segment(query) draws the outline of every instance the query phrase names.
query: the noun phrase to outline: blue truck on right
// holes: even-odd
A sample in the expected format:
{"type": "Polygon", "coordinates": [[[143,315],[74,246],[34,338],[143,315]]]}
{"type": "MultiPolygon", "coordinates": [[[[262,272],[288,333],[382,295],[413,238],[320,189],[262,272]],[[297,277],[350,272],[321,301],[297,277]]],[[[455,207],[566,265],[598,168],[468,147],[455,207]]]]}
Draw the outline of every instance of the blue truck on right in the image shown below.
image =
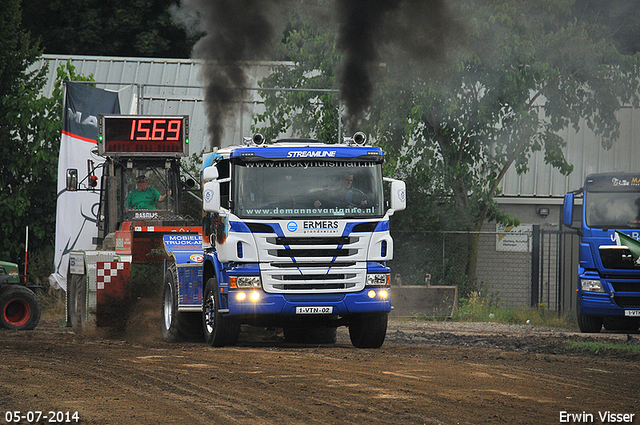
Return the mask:
{"type": "Polygon", "coordinates": [[[599,333],[603,326],[608,330],[636,331],[640,326],[640,224],[640,174],[616,172],[610,173],[592,174],[586,177],[583,187],[565,195],[563,209],[563,224],[578,230],[580,238],[577,297],[577,320],[581,333],[599,333]],[[579,198],[583,198],[580,206],[579,198]]]}

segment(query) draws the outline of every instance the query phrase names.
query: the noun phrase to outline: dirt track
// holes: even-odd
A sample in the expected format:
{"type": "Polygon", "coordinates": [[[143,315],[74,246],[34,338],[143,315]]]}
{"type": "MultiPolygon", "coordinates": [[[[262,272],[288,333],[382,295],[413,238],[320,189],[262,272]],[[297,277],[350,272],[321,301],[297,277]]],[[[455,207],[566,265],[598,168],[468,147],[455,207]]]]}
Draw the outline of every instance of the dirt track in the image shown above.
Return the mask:
{"type": "MultiPolygon", "coordinates": [[[[581,339],[585,336],[559,330],[514,326],[455,323],[427,323],[391,320],[386,342],[379,350],[362,350],[351,347],[346,329],[340,327],[336,346],[308,346],[285,344],[280,332],[259,329],[242,335],[238,346],[214,349],[203,343],[163,344],[151,318],[138,318],[137,330],[117,338],[100,335],[78,337],[66,328],[58,328],[55,320],[44,321],[34,332],[0,331],[0,424],[6,423],[8,411],[35,412],[77,412],[81,424],[292,424],[362,423],[376,424],[558,424],[570,414],[592,414],[591,423],[600,424],[599,412],[634,414],[632,423],[640,424],[640,367],[638,356],[577,355],[565,352],[563,342],[569,339],[581,339]]],[[[626,341],[626,334],[601,334],[595,337],[602,340],[626,341]]]]}

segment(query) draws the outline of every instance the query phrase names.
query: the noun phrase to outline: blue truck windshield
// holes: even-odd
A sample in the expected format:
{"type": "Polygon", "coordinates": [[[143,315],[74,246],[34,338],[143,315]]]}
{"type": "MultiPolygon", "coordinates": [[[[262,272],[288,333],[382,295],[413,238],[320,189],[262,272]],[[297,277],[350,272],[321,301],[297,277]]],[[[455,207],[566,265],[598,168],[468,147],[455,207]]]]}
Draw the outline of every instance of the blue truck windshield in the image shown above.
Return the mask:
{"type": "Polygon", "coordinates": [[[351,217],[356,218],[381,217],[384,212],[381,164],[372,162],[318,161],[298,161],[294,162],[276,161],[265,161],[235,164],[234,211],[241,218],[264,218],[351,217]]]}
{"type": "Polygon", "coordinates": [[[596,192],[591,192],[587,191],[585,194],[586,212],[586,222],[589,228],[615,229],[622,228],[640,228],[640,192],[632,191],[596,192]]]}

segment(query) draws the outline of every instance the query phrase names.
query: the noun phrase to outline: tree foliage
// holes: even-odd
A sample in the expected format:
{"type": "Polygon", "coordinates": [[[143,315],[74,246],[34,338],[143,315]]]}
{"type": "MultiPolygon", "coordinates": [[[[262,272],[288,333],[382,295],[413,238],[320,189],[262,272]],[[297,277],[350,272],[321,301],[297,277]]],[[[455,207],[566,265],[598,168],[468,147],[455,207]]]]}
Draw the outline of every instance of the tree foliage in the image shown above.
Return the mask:
{"type": "Polygon", "coordinates": [[[0,32],[5,43],[0,46],[4,60],[0,64],[0,165],[0,218],[0,244],[0,258],[19,262],[24,249],[25,229],[29,225],[31,245],[35,247],[53,246],[55,231],[57,166],[61,131],[62,91],[61,82],[66,79],[80,79],[69,64],[63,65],[58,69],[54,92],[51,98],[42,97],[41,91],[47,81],[47,66],[37,69],[34,65],[42,53],[38,45],[32,43],[27,33],[20,29],[19,0],[6,1],[7,8],[0,23],[0,32]]]}
{"type": "Polygon", "coordinates": [[[177,19],[173,19],[172,12],[178,13],[178,0],[135,0],[131,1],[69,0],[23,0],[23,28],[31,33],[35,39],[40,38],[44,53],[92,55],[185,58],[189,57],[193,46],[200,34],[194,33],[182,23],[176,23],[177,19]]]}
{"type": "MultiPolygon", "coordinates": [[[[293,135],[304,137],[312,135],[323,141],[337,141],[339,131],[339,97],[337,93],[335,68],[339,65],[341,56],[336,49],[337,34],[331,27],[331,16],[313,14],[314,20],[306,12],[310,9],[296,8],[292,12],[284,32],[282,43],[277,47],[275,55],[286,60],[274,67],[274,72],[259,82],[259,86],[265,88],[287,88],[301,91],[261,91],[261,95],[265,100],[265,113],[257,116],[254,130],[262,132],[268,140],[277,138],[285,132],[290,131],[293,135]],[[260,122],[267,124],[259,126],[260,122]]],[[[327,1],[319,1],[327,5],[327,1]]]]}
{"type": "MultiPolygon", "coordinates": [[[[478,231],[488,219],[511,225],[519,220],[498,210],[494,199],[507,170],[514,167],[518,174],[527,172],[532,152],[543,151],[545,161],[566,175],[573,171],[564,154],[565,142],[558,133],[568,126],[575,128],[586,125],[600,137],[603,147],[609,148],[619,135],[616,113],[623,105],[638,105],[640,56],[620,53],[621,42],[604,37],[612,31],[597,15],[588,13],[588,2],[581,1],[579,7],[574,0],[463,0],[450,5],[450,12],[460,27],[456,38],[446,45],[445,59],[437,63],[426,63],[420,56],[411,56],[399,46],[388,45],[378,50],[383,65],[374,69],[377,81],[367,118],[361,125],[387,153],[388,169],[408,181],[409,210],[393,219],[414,230],[439,228],[478,231]]],[[[338,68],[332,61],[341,57],[320,41],[332,38],[325,31],[314,32],[312,23],[298,25],[298,38],[289,37],[285,43],[297,68],[278,68],[268,83],[286,87],[307,87],[316,82],[332,85],[338,68]],[[328,56],[329,66],[319,67],[317,63],[321,51],[328,56]]],[[[257,119],[271,119],[269,128],[281,132],[288,128],[305,128],[298,122],[318,120],[318,112],[306,107],[313,97],[298,95],[295,103],[287,99],[267,101],[267,112],[257,119]]],[[[467,273],[470,281],[474,280],[477,239],[472,237],[469,244],[467,273]]]]}

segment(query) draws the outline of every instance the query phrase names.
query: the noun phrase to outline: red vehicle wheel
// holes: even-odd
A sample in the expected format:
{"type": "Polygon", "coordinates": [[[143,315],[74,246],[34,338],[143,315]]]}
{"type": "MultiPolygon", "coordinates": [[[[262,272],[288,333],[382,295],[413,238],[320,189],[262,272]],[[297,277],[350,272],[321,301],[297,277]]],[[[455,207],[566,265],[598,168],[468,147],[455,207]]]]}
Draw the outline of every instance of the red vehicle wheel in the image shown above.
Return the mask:
{"type": "Polygon", "coordinates": [[[36,327],[40,319],[40,308],[35,293],[29,289],[25,287],[17,285],[12,285],[4,287],[0,293],[0,325],[6,329],[21,330],[31,330],[36,327]]]}

